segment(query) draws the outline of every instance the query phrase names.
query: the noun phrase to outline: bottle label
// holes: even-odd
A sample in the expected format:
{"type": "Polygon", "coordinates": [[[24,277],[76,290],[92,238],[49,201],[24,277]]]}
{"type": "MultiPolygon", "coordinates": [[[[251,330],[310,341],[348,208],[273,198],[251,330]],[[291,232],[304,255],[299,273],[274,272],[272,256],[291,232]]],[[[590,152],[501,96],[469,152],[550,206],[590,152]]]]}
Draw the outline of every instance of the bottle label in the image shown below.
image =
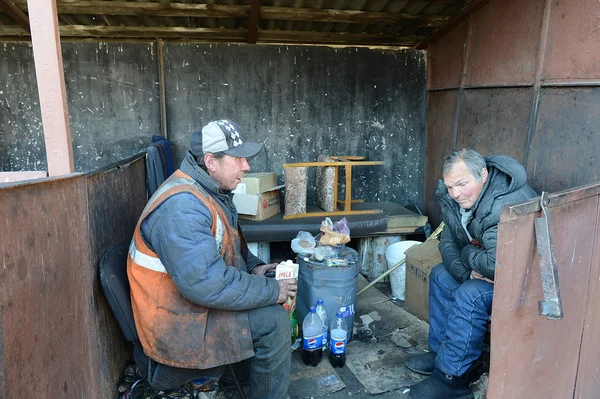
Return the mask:
{"type": "Polygon", "coordinates": [[[319,336],[307,337],[303,337],[303,348],[306,350],[311,350],[318,349],[322,348],[322,335],[317,335],[319,336]]]}
{"type": "Polygon", "coordinates": [[[324,330],[322,334],[322,345],[323,349],[325,349],[328,343],[328,331],[326,330],[324,330]]]}
{"type": "Polygon", "coordinates": [[[345,353],[346,349],[346,340],[345,338],[341,339],[337,339],[331,336],[330,352],[337,355],[338,354],[340,355],[345,353]]]}
{"type": "Polygon", "coordinates": [[[343,319],[344,318],[353,317],[355,314],[354,304],[351,304],[347,306],[340,307],[339,310],[342,314],[343,319]]]}

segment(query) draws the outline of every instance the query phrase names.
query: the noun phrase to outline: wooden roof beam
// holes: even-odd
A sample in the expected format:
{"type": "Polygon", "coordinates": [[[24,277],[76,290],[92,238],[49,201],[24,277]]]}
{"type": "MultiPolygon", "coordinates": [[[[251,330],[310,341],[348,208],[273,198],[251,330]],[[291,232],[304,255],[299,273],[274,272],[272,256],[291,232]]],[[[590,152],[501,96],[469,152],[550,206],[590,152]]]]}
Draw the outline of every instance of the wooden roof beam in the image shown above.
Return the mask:
{"type": "MultiPolygon", "coordinates": [[[[242,42],[247,42],[248,36],[248,29],[223,29],[201,28],[161,27],[103,26],[64,25],[60,27],[60,38],[120,38],[153,39],[159,38],[170,39],[242,42]]],[[[266,43],[334,44],[349,45],[413,46],[423,40],[423,36],[402,36],[383,34],[355,34],[306,31],[260,30],[257,36],[257,42],[266,43]]],[[[0,27],[0,37],[17,37],[28,36],[21,29],[15,26],[0,27]]]]}
{"type": "Polygon", "coordinates": [[[256,43],[260,19],[261,9],[261,0],[251,0],[250,5],[249,22],[248,43],[252,43],[252,44],[256,43]]]}
{"type": "MultiPolygon", "coordinates": [[[[79,1],[56,4],[59,14],[115,15],[152,16],[206,18],[247,18],[252,15],[252,6],[238,5],[215,5],[184,3],[132,2],[124,1],[109,1],[94,0],[90,1],[79,1]]],[[[300,8],[261,6],[259,12],[260,19],[267,20],[291,20],[359,24],[382,24],[389,25],[401,21],[413,21],[428,24],[442,24],[449,20],[449,16],[427,15],[414,15],[403,13],[391,13],[345,10],[300,8]]],[[[23,0],[19,0],[19,4],[27,5],[23,0]]]]}
{"type": "Polygon", "coordinates": [[[17,6],[10,0],[0,0],[0,8],[4,10],[9,16],[12,19],[27,32],[30,33],[30,26],[29,19],[21,9],[17,6]]]}

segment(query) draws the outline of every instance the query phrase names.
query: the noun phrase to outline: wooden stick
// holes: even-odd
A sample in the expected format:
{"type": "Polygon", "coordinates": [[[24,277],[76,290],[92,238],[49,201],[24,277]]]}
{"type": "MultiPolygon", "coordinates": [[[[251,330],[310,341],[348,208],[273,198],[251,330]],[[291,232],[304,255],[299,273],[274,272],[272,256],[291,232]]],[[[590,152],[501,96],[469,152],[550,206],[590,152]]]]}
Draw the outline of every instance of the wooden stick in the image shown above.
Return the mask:
{"type": "MultiPolygon", "coordinates": [[[[390,268],[381,275],[371,282],[357,293],[357,296],[375,284],[382,279],[405,263],[406,259],[406,255],[402,260],[397,263],[391,268],[390,268]]],[[[445,226],[443,221],[438,227],[426,240],[426,242],[437,238],[445,226]]]]}

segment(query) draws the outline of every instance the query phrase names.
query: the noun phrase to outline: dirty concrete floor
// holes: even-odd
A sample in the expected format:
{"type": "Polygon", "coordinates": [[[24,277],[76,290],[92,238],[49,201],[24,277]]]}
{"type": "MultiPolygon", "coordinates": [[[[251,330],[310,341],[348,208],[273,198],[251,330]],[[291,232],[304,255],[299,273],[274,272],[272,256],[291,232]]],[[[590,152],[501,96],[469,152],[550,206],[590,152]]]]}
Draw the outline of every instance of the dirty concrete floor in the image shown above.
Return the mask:
{"type": "MultiPolygon", "coordinates": [[[[420,320],[403,309],[403,302],[390,300],[390,291],[389,286],[371,287],[357,298],[355,322],[355,332],[353,341],[348,346],[348,360],[354,354],[353,364],[367,368],[369,362],[365,360],[366,355],[359,352],[366,350],[367,354],[370,346],[374,348],[381,347],[392,348],[392,352],[400,352],[406,355],[422,353],[427,349],[428,324],[420,320]],[[393,341],[398,350],[396,351],[389,341],[393,341]]],[[[346,387],[338,391],[320,396],[299,396],[291,390],[289,394],[294,399],[314,398],[335,399],[348,399],[349,397],[357,399],[399,399],[408,398],[408,386],[415,382],[381,393],[371,394],[351,370],[348,361],[345,367],[334,369],[346,387]]],[[[411,372],[402,364],[389,365],[390,369],[381,363],[373,367],[382,367],[381,374],[376,368],[372,374],[362,375],[362,381],[373,390],[373,386],[386,381],[378,380],[377,374],[385,375],[391,371],[400,377],[404,376],[406,382],[412,378],[419,380],[420,376],[411,372]]],[[[485,399],[485,388],[488,379],[484,376],[481,383],[472,387],[476,395],[476,399],[485,399]]],[[[229,394],[217,394],[213,399],[239,399],[236,393],[229,394]]],[[[359,281],[359,290],[368,283],[362,276],[359,281]]],[[[301,362],[300,355],[297,351],[293,356],[293,362],[301,362]]],[[[404,361],[397,361],[398,357],[391,356],[386,359],[395,359],[397,364],[404,361]]],[[[387,378],[388,381],[396,378],[387,378]]],[[[359,366],[356,371],[361,371],[359,366]]]]}

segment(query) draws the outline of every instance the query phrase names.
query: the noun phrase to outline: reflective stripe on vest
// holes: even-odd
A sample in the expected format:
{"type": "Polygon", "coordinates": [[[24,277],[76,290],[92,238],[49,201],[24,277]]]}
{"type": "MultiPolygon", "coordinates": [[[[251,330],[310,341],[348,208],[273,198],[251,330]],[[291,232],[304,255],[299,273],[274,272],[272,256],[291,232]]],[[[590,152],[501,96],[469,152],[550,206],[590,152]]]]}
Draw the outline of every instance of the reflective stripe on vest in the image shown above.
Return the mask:
{"type": "Polygon", "coordinates": [[[162,273],[167,273],[166,269],[162,263],[159,258],[147,255],[137,250],[135,244],[135,240],[132,240],[129,249],[129,255],[136,264],[147,269],[162,273]]]}

